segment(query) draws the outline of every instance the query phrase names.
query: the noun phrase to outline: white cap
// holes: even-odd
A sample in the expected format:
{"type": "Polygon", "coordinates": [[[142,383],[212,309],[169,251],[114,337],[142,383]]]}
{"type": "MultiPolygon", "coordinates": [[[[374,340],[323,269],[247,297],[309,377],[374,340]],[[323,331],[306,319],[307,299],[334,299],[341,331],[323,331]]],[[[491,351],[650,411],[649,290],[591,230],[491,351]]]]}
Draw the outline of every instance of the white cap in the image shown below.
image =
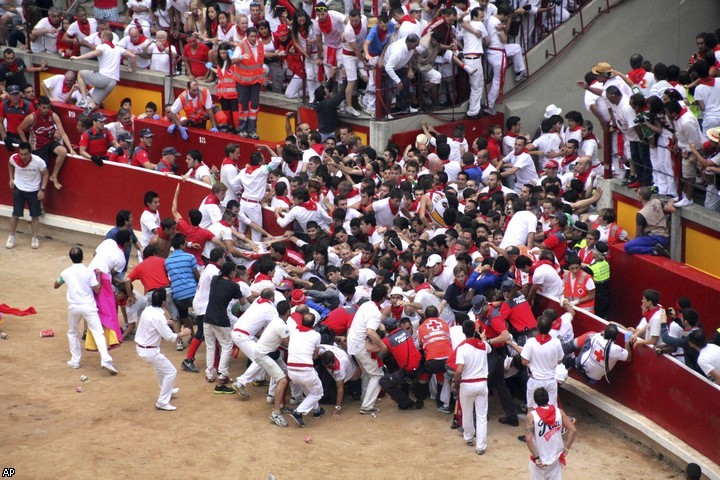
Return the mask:
{"type": "Polygon", "coordinates": [[[425,134],[421,133],[422,134],[418,134],[416,138],[416,144],[426,145],[429,143],[429,139],[428,138],[425,134]]]}
{"type": "Polygon", "coordinates": [[[559,115],[562,113],[562,109],[558,107],[555,104],[551,104],[546,107],[544,115],[544,118],[549,118],[554,115],[559,115]]]}
{"type": "Polygon", "coordinates": [[[442,263],[442,259],[440,255],[434,254],[428,258],[426,265],[428,268],[433,267],[438,264],[442,263]]]}
{"type": "Polygon", "coordinates": [[[395,286],[391,289],[390,296],[404,296],[404,292],[401,287],[397,286],[395,286]]]}

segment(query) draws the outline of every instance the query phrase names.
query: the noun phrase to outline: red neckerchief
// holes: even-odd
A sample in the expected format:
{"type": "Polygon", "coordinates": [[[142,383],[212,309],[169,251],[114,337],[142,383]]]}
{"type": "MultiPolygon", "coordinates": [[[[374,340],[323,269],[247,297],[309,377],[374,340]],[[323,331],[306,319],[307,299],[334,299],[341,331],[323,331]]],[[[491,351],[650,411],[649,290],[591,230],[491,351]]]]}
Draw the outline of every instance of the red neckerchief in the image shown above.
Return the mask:
{"type": "Polygon", "coordinates": [[[413,24],[417,23],[417,21],[409,15],[406,15],[402,17],[400,21],[401,24],[405,22],[409,22],[413,24]]]}
{"type": "Polygon", "coordinates": [[[700,80],[700,84],[712,87],[715,85],[715,78],[709,76],[701,79],[700,80]]]}
{"type": "Polygon", "coordinates": [[[384,42],[386,38],[388,30],[387,32],[387,30],[383,32],[378,27],[378,37],[380,41],[380,42],[384,42]]]}
{"type": "Polygon", "coordinates": [[[534,273],[537,269],[538,268],[543,265],[548,265],[554,268],[554,264],[551,262],[547,260],[540,260],[536,262],[535,262],[532,266],[529,273],[530,279],[531,284],[532,282],[532,278],[534,273]]]}
{"type": "Polygon", "coordinates": [[[567,156],[563,157],[562,164],[561,166],[564,167],[578,159],[578,155],[576,152],[576,154],[569,156],[567,156]]]}
{"type": "Polygon", "coordinates": [[[576,174],[576,176],[575,178],[583,182],[583,185],[585,185],[585,183],[592,172],[590,171],[592,170],[589,170],[584,173],[580,174],[576,174]]]}
{"type": "Polygon", "coordinates": [[[224,34],[227,34],[229,31],[233,26],[233,24],[227,23],[226,26],[220,26],[221,29],[224,34]]]}
{"type": "Polygon", "coordinates": [[[581,130],[581,125],[578,125],[574,127],[568,129],[568,131],[575,132],[581,130]]]}
{"type": "Polygon", "coordinates": [[[212,37],[216,37],[219,24],[218,20],[216,19],[211,21],[209,26],[211,31],[212,37]]]}
{"type": "Polygon", "coordinates": [[[286,162],[288,166],[292,172],[296,172],[298,165],[299,161],[300,160],[296,158],[295,160],[290,162],[286,161],[286,162]]]}
{"type": "Polygon", "coordinates": [[[489,196],[491,196],[494,194],[502,191],[502,184],[498,184],[498,186],[494,189],[488,189],[488,192],[485,193],[489,196]]]}
{"type": "Polygon", "coordinates": [[[159,52],[164,52],[165,49],[167,45],[165,44],[164,43],[161,47],[156,41],[155,45],[159,52]]]}
{"type": "Polygon", "coordinates": [[[102,43],[111,47],[111,48],[115,48],[115,45],[111,42],[113,41],[105,41],[107,42],[102,42],[102,43]]]}
{"type": "Polygon", "coordinates": [[[154,215],[158,214],[157,213],[157,210],[153,210],[149,208],[147,208],[146,206],[145,211],[147,211],[153,214],[154,215]]]}
{"type": "Polygon", "coordinates": [[[513,132],[514,131],[509,131],[505,133],[505,136],[510,136],[508,137],[516,138],[518,136],[517,133],[513,132]]]}
{"type": "Polygon", "coordinates": [[[203,201],[203,204],[209,205],[208,204],[220,205],[219,199],[212,193],[206,197],[203,201]]]}
{"type": "Polygon", "coordinates": [[[461,170],[464,171],[477,167],[476,166],[475,164],[465,165],[463,165],[465,164],[461,165],[461,170]]]}
{"type": "Polygon", "coordinates": [[[541,407],[536,407],[536,412],[540,418],[546,425],[551,426],[555,423],[556,417],[556,407],[552,405],[549,405],[541,407]]]}
{"type": "Polygon", "coordinates": [[[300,332],[307,332],[313,330],[313,328],[312,327],[308,327],[306,326],[301,323],[300,323],[298,324],[297,325],[297,330],[300,332]]]}
{"type": "Polygon", "coordinates": [[[72,87],[72,85],[68,87],[67,85],[66,87],[66,82],[63,82],[62,87],[62,93],[67,93],[71,91],[72,87]]]}
{"type": "Polygon", "coordinates": [[[332,20],[329,14],[326,16],[324,21],[317,19],[319,27],[322,33],[327,35],[328,34],[332,32],[332,20]]]}
{"type": "Polygon", "coordinates": [[[552,330],[557,330],[559,331],[562,325],[562,321],[561,317],[558,317],[552,322],[551,327],[552,330]]]}
{"type": "Polygon", "coordinates": [[[264,40],[265,40],[271,37],[271,34],[269,30],[268,29],[268,33],[264,35],[263,35],[258,32],[259,37],[264,40]]]}
{"type": "Polygon", "coordinates": [[[320,200],[320,196],[318,192],[309,192],[310,197],[312,201],[317,202],[320,200]]]}
{"type": "MultiPolygon", "coordinates": [[[[272,303],[270,299],[260,298],[257,302],[258,304],[271,303],[272,303]]],[[[259,274],[257,275],[261,275],[263,274],[259,274]]]]}
{"type": "Polygon", "coordinates": [[[660,309],[660,306],[659,305],[650,310],[643,313],[643,317],[649,322],[651,317],[660,309]]]}
{"type": "Polygon", "coordinates": [[[289,207],[292,203],[292,202],[287,196],[278,196],[274,197],[288,204],[289,207]]]}
{"type": "Polygon", "coordinates": [[[322,156],[324,149],[324,148],[323,144],[319,143],[318,143],[311,145],[311,149],[315,151],[318,155],[318,156],[322,156]]]}
{"type": "Polygon", "coordinates": [[[466,344],[471,346],[480,350],[486,350],[486,343],[480,339],[474,338],[470,338],[463,341],[462,341],[460,345],[458,347],[461,345],[466,344]]]}
{"type": "Polygon", "coordinates": [[[416,293],[420,293],[419,292],[425,289],[429,289],[433,290],[433,287],[427,282],[423,282],[423,283],[419,285],[414,289],[416,293]]]}
{"type": "Polygon", "coordinates": [[[589,132],[587,136],[582,137],[583,142],[584,141],[587,140],[594,140],[598,143],[599,143],[598,139],[594,133],[593,132],[589,132]]]}
{"type": "Polygon", "coordinates": [[[628,72],[627,76],[631,79],[634,84],[640,85],[643,80],[646,73],[647,73],[645,69],[641,67],[641,68],[634,69],[629,72],[628,72]]]}
{"type": "Polygon", "coordinates": [[[362,22],[360,22],[357,27],[352,27],[354,31],[355,35],[359,35],[361,31],[362,27],[362,22]]]}
{"type": "Polygon", "coordinates": [[[537,334],[535,338],[537,342],[541,345],[543,345],[547,343],[552,340],[553,337],[547,334],[537,334]]]}
{"type": "Polygon", "coordinates": [[[393,216],[397,215],[397,214],[399,210],[399,205],[398,207],[394,207],[392,203],[393,202],[388,201],[388,206],[393,216]]]}
{"type": "Polygon", "coordinates": [[[91,34],[91,30],[89,21],[86,19],[84,23],[82,21],[78,20],[77,22],[79,30],[86,36],[88,36],[91,34]]]}
{"type": "Polygon", "coordinates": [[[309,201],[298,204],[298,206],[307,210],[314,211],[318,210],[317,209],[317,205],[314,201],[310,200],[309,201]]]}
{"type": "Polygon", "coordinates": [[[161,158],[159,162],[159,164],[162,164],[166,166],[168,170],[172,172],[173,171],[173,167],[170,163],[165,160],[161,158]]]}
{"type": "Polygon", "coordinates": [[[402,316],[404,308],[403,306],[391,306],[391,314],[396,320],[400,320],[402,316]]]}
{"type": "Polygon", "coordinates": [[[261,167],[261,165],[257,165],[255,166],[251,165],[247,165],[245,169],[247,175],[250,175],[255,171],[261,167]]]}
{"type": "Polygon", "coordinates": [[[169,240],[170,238],[162,232],[162,229],[158,229],[157,233],[158,237],[159,238],[165,240],[169,240]]]}
{"type": "Polygon", "coordinates": [[[230,229],[231,225],[227,222],[228,221],[222,220],[218,222],[220,223],[220,224],[226,227],[229,227],[230,229]]]}
{"type": "Polygon", "coordinates": [[[225,157],[222,161],[221,166],[228,165],[235,165],[236,167],[236,161],[228,157],[225,157]]]}
{"type": "Polygon", "coordinates": [[[457,280],[454,280],[454,284],[459,288],[462,290],[466,289],[465,288],[465,284],[461,283],[460,282],[459,284],[457,280]]]}
{"type": "Polygon", "coordinates": [[[272,278],[267,275],[262,273],[258,273],[255,278],[254,281],[254,283],[258,283],[261,281],[267,281],[265,280],[272,282],[272,278]]]}
{"type": "Polygon", "coordinates": [[[136,46],[140,45],[148,39],[142,34],[139,34],[138,39],[138,41],[136,42],[131,39],[131,43],[136,46]]]}
{"type": "Polygon", "coordinates": [[[195,177],[195,174],[196,172],[200,167],[205,165],[202,161],[197,167],[193,167],[189,172],[189,176],[193,178],[195,177]]]}
{"type": "Polygon", "coordinates": [[[31,159],[29,161],[25,162],[21,159],[23,158],[19,156],[21,155],[16,154],[15,157],[15,161],[20,167],[24,168],[28,166],[32,160],[32,156],[31,159]]]}
{"type": "Polygon", "coordinates": [[[676,118],[676,120],[681,118],[682,116],[688,112],[688,110],[686,107],[682,107],[681,111],[678,114],[676,118]]]}

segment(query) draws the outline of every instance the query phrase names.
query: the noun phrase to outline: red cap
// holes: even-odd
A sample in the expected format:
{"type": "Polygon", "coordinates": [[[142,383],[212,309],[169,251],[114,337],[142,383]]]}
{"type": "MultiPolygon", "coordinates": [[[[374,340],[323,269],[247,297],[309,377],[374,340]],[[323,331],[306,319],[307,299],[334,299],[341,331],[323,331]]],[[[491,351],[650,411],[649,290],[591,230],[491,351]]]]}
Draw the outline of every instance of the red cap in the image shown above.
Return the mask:
{"type": "Polygon", "coordinates": [[[555,169],[559,168],[559,165],[557,161],[553,160],[550,160],[546,163],[545,168],[546,169],[555,169]]]}
{"type": "Polygon", "coordinates": [[[286,35],[290,33],[287,24],[280,24],[277,29],[276,32],[277,35],[280,36],[286,35]]]}
{"type": "Polygon", "coordinates": [[[306,299],[306,297],[303,291],[299,289],[296,289],[292,291],[291,298],[291,305],[294,306],[300,305],[305,303],[306,299]]]}

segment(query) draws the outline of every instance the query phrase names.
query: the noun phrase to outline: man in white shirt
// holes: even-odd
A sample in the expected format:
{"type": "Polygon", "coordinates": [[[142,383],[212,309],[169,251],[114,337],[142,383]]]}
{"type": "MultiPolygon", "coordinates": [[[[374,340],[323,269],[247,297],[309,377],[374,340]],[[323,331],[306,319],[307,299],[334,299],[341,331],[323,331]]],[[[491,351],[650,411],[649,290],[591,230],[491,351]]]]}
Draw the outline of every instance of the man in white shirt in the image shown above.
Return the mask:
{"type": "Polygon", "coordinates": [[[121,57],[129,57],[131,61],[131,70],[135,71],[135,54],[120,47],[113,46],[113,33],[109,30],[102,33],[102,43],[94,50],[82,55],[69,57],[71,61],[97,58],[99,65],[98,73],[87,70],[80,70],[78,74],[78,83],[83,99],[77,106],[96,109],[115,87],[120,77],[121,57]],[[88,95],[88,84],[93,86],[92,95],[88,95]]]}
{"type": "Polygon", "coordinates": [[[525,146],[527,142],[526,138],[519,136],[515,139],[514,150],[502,159],[502,164],[499,168],[502,177],[515,176],[515,192],[519,194],[524,184],[529,184],[536,185],[539,179],[532,157],[525,151],[525,146]],[[510,168],[503,169],[504,165],[509,165],[510,168]]]}
{"type": "Polygon", "coordinates": [[[222,216],[222,211],[220,207],[225,197],[228,187],[221,182],[215,182],[212,187],[210,195],[206,196],[203,200],[199,208],[202,215],[202,219],[199,226],[207,229],[212,225],[221,220],[222,216]]]}
{"type": "Polygon", "coordinates": [[[31,246],[34,250],[39,248],[39,218],[42,212],[41,202],[44,198],[47,183],[49,179],[49,174],[44,160],[31,153],[31,144],[24,142],[19,144],[18,153],[11,155],[9,159],[9,179],[13,194],[13,209],[10,221],[10,232],[5,248],[12,249],[15,245],[15,236],[19,220],[23,215],[25,205],[27,204],[31,220],[31,229],[32,233],[31,246]]]}
{"type": "Polygon", "coordinates": [[[319,417],[325,413],[324,409],[319,406],[319,401],[323,395],[323,387],[318,374],[314,367],[314,359],[319,356],[320,334],[312,328],[315,322],[315,318],[311,313],[302,314],[302,322],[291,332],[288,347],[288,375],[291,381],[299,387],[305,397],[292,413],[292,417],[300,427],[305,427],[303,417],[312,411],[315,418],[319,417]]]}
{"type": "MultiPolygon", "coordinates": [[[[615,343],[618,333],[618,325],[608,324],[603,333],[597,332],[598,333],[589,332],[575,339],[572,344],[572,349],[576,350],[580,349],[580,352],[575,361],[575,366],[587,377],[592,380],[598,381],[607,376],[614,367],[618,361],[629,361],[632,357],[632,347],[628,341],[624,349],[615,343]]],[[[568,349],[568,345],[564,344],[564,348],[568,349]]]]}
{"type": "Polygon", "coordinates": [[[73,42],[80,45],[80,53],[86,53],[91,49],[87,46],[83,44],[83,40],[90,35],[97,32],[97,20],[94,18],[88,18],[85,8],[81,6],[76,10],[76,22],[71,23],[64,35],[62,40],[73,42]]]}
{"type": "Polygon", "coordinates": [[[149,48],[152,42],[140,32],[138,28],[132,26],[128,31],[129,34],[120,39],[117,46],[131,52],[136,55],[136,64],[139,69],[146,69],[151,65],[151,60],[141,55],[149,48]]]}
{"type": "Polygon", "coordinates": [[[295,221],[297,222],[296,228],[294,229],[296,233],[307,234],[307,222],[314,221],[323,228],[328,227],[332,221],[331,217],[311,199],[308,191],[305,187],[295,188],[292,194],[294,205],[284,216],[279,216],[284,209],[280,208],[276,210],[277,222],[280,227],[285,228],[295,221]]]}
{"type": "Polygon", "coordinates": [[[157,233],[159,229],[161,220],[158,210],[160,204],[159,195],[153,191],[147,191],[144,197],[145,208],[140,218],[141,230],[141,235],[140,239],[141,251],[147,246],[157,233]]]}
{"type": "Polygon", "coordinates": [[[48,16],[40,20],[34,27],[30,35],[31,48],[33,53],[57,53],[57,43],[56,43],[58,32],[62,27],[62,13],[55,7],[51,7],[48,11],[48,16]]]}
{"type": "Polygon", "coordinates": [[[222,160],[220,170],[220,181],[225,184],[228,188],[226,195],[222,203],[225,207],[230,200],[238,200],[238,193],[232,185],[232,180],[235,179],[239,172],[237,162],[240,156],[240,146],[235,143],[228,143],[225,148],[225,158],[222,160]]]}
{"type": "Polygon", "coordinates": [[[150,70],[168,75],[173,73],[174,71],[171,65],[171,60],[177,59],[177,52],[175,46],[168,44],[167,32],[159,30],[156,35],[155,42],[146,45],[145,52],[150,55],[150,70]]]}
{"type": "Polygon", "coordinates": [[[73,265],[62,272],[54,284],[55,289],[67,283],[68,319],[68,339],[70,348],[71,358],[66,364],[72,368],[79,369],[82,352],[78,328],[80,320],[85,319],[88,329],[94,340],[101,358],[101,367],[113,375],[118,373],[109,354],[95,300],[94,295],[100,292],[101,286],[94,272],[83,264],[83,250],[78,247],[73,247],[68,253],[73,265]]]}
{"type": "Polygon", "coordinates": [[[533,267],[534,271],[531,276],[532,284],[528,297],[528,301],[532,302],[538,290],[547,295],[558,300],[564,294],[564,284],[562,279],[555,268],[554,262],[555,258],[551,250],[543,250],[539,257],[539,264],[533,267]]]}
{"type": "Polygon", "coordinates": [[[378,348],[382,349],[382,342],[377,332],[381,322],[383,315],[379,305],[386,300],[388,292],[384,284],[373,287],[371,294],[371,300],[362,304],[355,314],[351,325],[347,333],[347,350],[355,359],[363,373],[363,395],[360,414],[374,414],[380,411],[374,406],[380,390],[379,380],[384,375],[377,362],[366,349],[366,344],[368,340],[378,348]]]}
{"type": "Polygon", "coordinates": [[[531,248],[534,246],[534,239],[538,221],[540,217],[540,211],[538,207],[533,207],[529,210],[522,210],[514,213],[506,228],[505,234],[499,248],[503,250],[511,246],[515,246],[522,245],[531,248]]]}
{"type": "Polygon", "coordinates": [[[426,265],[429,275],[429,281],[442,292],[443,292],[455,281],[452,268],[446,268],[441,256],[437,254],[429,255],[426,265]]]}
{"type": "Polygon", "coordinates": [[[488,62],[493,68],[493,83],[488,95],[486,113],[495,115],[494,106],[502,94],[504,80],[508,58],[512,58],[516,79],[522,79],[526,74],[520,45],[513,43],[507,43],[507,21],[512,13],[511,7],[506,4],[502,4],[497,7],[497,13],[487,20],[486,27],[489,37],[489,43],[487,57],[488,62]]]}
{"type": "Polygon", "coordinates": [[[351,356],[344,350],[335,345],[328,345],[320,344],[320,357],[323,365],[327,371],[336,383],[336,400],[334,409],[332,415],[333,418],[337,418],[340,414],[342,410],[342,403],[344,396],[344,384],[349,381],[355,380],[361,377],[362,373],[361,370],[351,356]]]}
{"type": "Polygon", "coordinates": [[[287,347],[290,335],[290,329],[287,322],[291,312],[290,302],[283,300],[277,304],[277,313],[270,321],[257,341],[253,361],[259,366],[271,377],[272,383],[268,397],[268,401],[272,398],[274,402],[274,409],[270,415],[270,420],[279,426],[284,427],[288,425],[281,412],[284,401],[286,388],[288,384],[287,371],[287,366],[280,356],[277,361],[269,356],[281,346],[287,347]]]}
{"type": "Polygon", "coordinates": [[[76,82],[76,72],[72,71],[68,71],[64,74],[57,74],[45,79],[41,84],[42,92],[52,101],[71,103],[67,101],[73,98],[76,102],[82,99],[79,89],[76,82]]]}
{"type": "Polygon", "coordinates": [[[560,340],[549,335],[551,328],[551,320],[542,316],[538,320],[538,334],[534,337],[529,339],[521,351],[522,363],[530,369],[530,376],[527,385],[527,394],[526,398],[528,409],[537,407],[534,400],[534,391],[538,388],[542,387],[546,389],[549,395],[549,404],[557,406],[557,382],[555,378],[556,367],[562,361],[564,354],[560,340]]]}
{"type": "MultiPolygon", "coordinates": [[[[337,60],[342,44],[342,39],[345,26],[345,16],[339,12],[335,11],[329,11],[327,5],[322,2],[318,2],[315,7],[315,18],[312,22],[312,28],[314,32],[318,50],[318,56],[323,63],[326,77],[329,80],[332,76],[331,72],[333,67],[339,67],[337,60]]],[[[338,75],[339,71],[334,73],[338,75]]]]}
{"type": "Polygon", "coordinates": [[[666,320],[665,310],[660,305],[660,293],[656,290],[650,289],[646,289],[643,293],[641,301],[642,318],[629,341],[634,349],[643,344],[653,347],[658,343],[662,343],[660,339],[661,330],[661,326],[666,320]]]}
{"type": "MultiPolygon", "coordinates": [[[[81,46],[86,48],[89,50],[93,50],[99,45],[103,42],[102,36],[105,31],[110,31],[110,27],[109,23],[107,19],[97,19],[97,31],[87,36],[80,42],[81,46]]],[[[117,34],[113,33],[112,44],[117,45],[120,39],[117,34]]]]}
{"type": "Polygon", "coordinates": [[[720,347],[713,344],[708,344],[704,333],[702,329],[695,329],[689,335],[689,342],[692,347],[696,349],[699,353],[697,361],[698,365],[705,375],[717,383],[720,383],[720,347]]]}
{"type": "Polygon", "coordinates": [[[193,149],[187,152],[186,157],[186,163],[189,171],[182,177],[186,179],[190,178],[197,181],[212,185],[214,182],[213,176],[209,167],[203,162],[202,153],[198,150],[193,149]]]}
{"type": "Polygon", "coordinates": [[[396,102],[400,111],[414,113],[418,110],[411,107],[409,103],[409,81],[407,75],[407,67],[414,54],[416,49],[420,42],[419,36],[411,34],[404,39],[397,40],[389,44],[385,52],[384,65],[385,71],[392,81],[394,91],[397,96],[396,102]]]}
{"type": "Polygon", "coordinates": [[[151,306],[146,308],[141,317],[135,337],[136,351],[139,357],[154,367],[160,388],[160,394],[155,405],[156,410],[173,411],[177,408],[169,403],[171,398],[179,393],[179,388],[173,388],[177,371],[170,361],[160,351],[160,343],[162,339],[175,343],[179,339],[191,335],[191,330],[184,326],[179,334],[174,333],[169,326],[163,310],[163,305],[166,300],[166,293],[164,289],[158,289],[153,292],[151,299],[151,306]]]}
{"type": "Polygon", "coordinates": [[[344,28],[342,39],[342,55],[343,65],[348,83],[345,92],[346,112],[356,117],[362,115],[352,107],[352,95],[357,82],[358,73],[365,83],[368,79],[367,63],[363,56],[361,48],[366,38],[368,30],[367,21],[367,17],[363,15],[357,10],[353,9],[349,11],[347,23],[344,28]]]}
{"type": "Polygon", "coordinates": [[[456,361],[456,367],[452,383],[453,390],[459,385],[459,400],[463,407],[462,412],[463,438],[471,447],[475,436],[475,450],[478,455],[484,455],[487,445],[487,425],[488,391],[487,385],[488,371],[488,363],[487,356],[492,346],[477,334],[474,320],[466,320],[461,327],[466,339],[455,349],[456,361]]]}
{"type": "Polygon", "coordinates": [[[462,23],[463,28],[459,36],[463,41],[463,60],[469,72],[471,89],[470,93],[468,109],[466,115],[470,118],[479,118],[484,87],[483,83],[484,79],[484,75],[482,65],[482,58],[484,50],[484,45],[488,45],[490,40],[487,31],[483,22],[484,18],[484,13],[481,7],[474,7],[470,13],[470,20],[464,17],[462,23]]]}

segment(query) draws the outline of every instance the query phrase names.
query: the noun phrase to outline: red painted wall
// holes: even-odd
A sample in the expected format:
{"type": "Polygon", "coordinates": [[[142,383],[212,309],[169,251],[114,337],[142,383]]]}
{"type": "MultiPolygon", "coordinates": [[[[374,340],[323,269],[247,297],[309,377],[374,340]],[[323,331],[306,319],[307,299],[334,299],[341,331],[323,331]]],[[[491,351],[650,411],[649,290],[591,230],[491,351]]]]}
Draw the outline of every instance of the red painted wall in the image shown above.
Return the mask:
{"type": "MultiPolygon", "coordinates": [[[[52,107],[53,111],[58,114],[64,129],[73,145],[78,145],[80,136],[77,129],[78,117],[83,113],[84,109],[62,102],[53,102],[52,107]]],[[[107,123],[109,123],[117,121],[117,113],[109,110],[102,110],[102,113],[108,118],[107,123]]]]}
{"type": "MultiPolygon", "coordinates": [[[[657,357],[652,348],[643,346],[633,351],[632,362],[619,362],[610,374],[610,384],[603,380],[591,386],[596,390],[629,408],[638,412],[688,444],[716,463],[720,463],[720,415],[717,406],[717,400],[720,396],[720,389],[708,381],[695,375],[666,356],[657,357]]],[[[578,312],[573,321],[574,332],[577,336],[589,331],[603,331],[606,324],[591,315],[578,312]]],[[[539,297],[534,309],[537,315],[549,307],[561,310],[557,303],[544,297],[539,297]]],[[[632,297],[628,305],[639,311],[639,303],[632,297]]],[[[583,381],[573,372],[574,378],[583,381]]],[[[674,275],[670,269],[668,277],[674,275]]],[[[664,285],[675,282],[667,281],[664,285]]]]}
{"type": "Polygon", "coordinates": [[[675,305],[678,297],[685,296],[691,299],[693,308],[697,310],[706,335],[712,337],[713,333],[720,325],[720,317],[714,314],[720,292],[720,279],[664,257],[645,255],[630,255],[625,253],[621,245],[614,245],[612,249],[609,261],[611,268],[610,286],[613,297],[610,313],[610,319],[626,326],[635,327],[641,318],[640,301],[644,290],[650,288],[659,291],[661,295],[661,303],[667,308],[675,305]]]}
{"type": "MultiPolygon", "coordinates": [[[[59,192],[49,183],[44,204],[45,210],[50,213],[114,226],[116,213],[122,209],[129,209],[134,215],[134,227],[139,230],[139,219],[144,207],[143,198],[146,191],[152,190],[158,193],[161,201],[160,210],[161,217],[170,217],[172,201],[178,179],[158,173],[125,165],[107,162],[101,168],[88,160],[68,156],[58,179],[64,187],[59,192]]],[[[185,217],[190,208],[197,208],[202,200],[209,194],[209,187],[189,181],[182,184],[178,209],[185,217]]],[[[4,205],[12,205],[12,194],[8,186],[8,169],[4,166],[0,171],[0,203],[4,205]]],[[[10,154],[4,149],[0,150],[0,161],[6,166],[10,154]]]]}

